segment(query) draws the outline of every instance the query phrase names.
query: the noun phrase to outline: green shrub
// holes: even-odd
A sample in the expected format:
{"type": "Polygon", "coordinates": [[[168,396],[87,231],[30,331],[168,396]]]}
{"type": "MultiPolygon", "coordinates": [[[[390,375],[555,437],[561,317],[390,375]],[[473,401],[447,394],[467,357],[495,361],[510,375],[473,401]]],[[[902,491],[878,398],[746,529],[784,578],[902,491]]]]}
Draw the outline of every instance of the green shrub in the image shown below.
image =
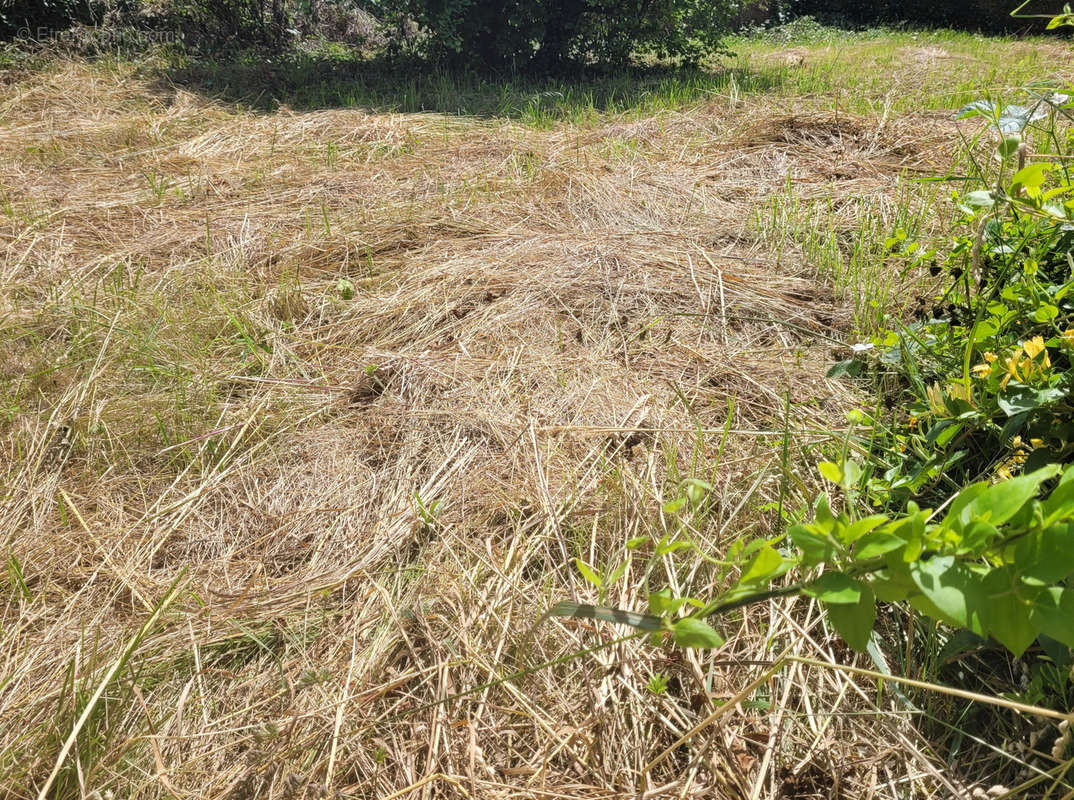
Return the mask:
{"type": "Polygon", "coordinates": [[[137,0],[9,0],[0,4],[0,38],[36,39],[53,35],[57,31],[65,29],[76,23],[89,24],[100,24],[111,14],[126,13],[137,4],[137,0]]]}
{"type": "Polygon", "coordinates": [[[883,364],[897,372],[904,388],[890,398],[899,411],[876,458],[885,465],[871,481],[872,490],[896,496],[945,495],[952,489],[983,478],[1001,479],[1046,463],[1068,463],[1074,453],[1074,183],[1069,156],[1074,150],[1074,137],[1068,125],[1074,118],[1074,102],[1065,94],[1039,88],[1026,105],[1000,107],[984,100],[968,105],[959,116],[987,120],[986,136],[995,140],[991,162],[982,163],[952,196],[959,213],[956,235],[946,253],[934,254],[898,235],[887,241],[894,254],[944,277],[923,320],[898,327],[877,338],[883,364]],[[1047,150],[1032,154],[1034,141],[1047,150]]]}
{"type": "Polygon", "coordinates": [[[718,48],[721,34],[727,30],[734,4],[728,0],[617,0],[599,3],[582,0],[532,0],[525,2],[494,3],[487,0],[376,0],[368,4],[369,10],[398,32],[405,32],[408,22],[416,23],[418,30],[413,36],[396,36],[396,41],[408,41],[411,47],[437,60],[463,66],[499,69],[519,69],[532,66],[555,68],[570,64],[624,64],[634,55],[681,59],[693,63],[718,48]]]}
{"type": "MultiPolygon", "coordinates": [[[[1027,475],[993,484],[982,482],[969,485],[953,497],[942,517],[911,502],[900,514],[859,516],[854,509],[863,469],[849,459],[840,464],[826,462],[818,465],[823,476],[841,489],[847,501],[842,512],[834,512],[827,493],[818,498],[809,521],[789,527],[786,536],[740,544],[736,554],[737,584],[708,604],[695,597],[672,598],[666,590],[650,592],[648,615],[569,602],[559,603],[550,613],[618,622],[652,634],[670,633],[678,644],[689,647],[715,647],[723,643],[718,631],[703,621],[780,595],[803,594],[816,598],[826,609],[831,626],[855,649],[864,651],[872,638],[878,602],[906,602],[930,618],[996,639],[1018,656],[1040,635],[1074,648],[1074,590],[1065,585],[1074,574],[1074,466],[1061,473],[1058,465],[1049,465],[1027,475]],[[1038,492],[1059,475],[1059,482],[1047,498],[1038,500],[1038,492]],[[792,583],[783,579],[787,574],[798,576],[792,583]]],[[[633,549],[650,545],[655,560],[673,558],[677,551],[694,547],[675,535],[654,543],[631,542],[633,549]]],[[[606,579],[579,562],[583,576],[599,586],[617,580],[622,571],[606,579]]],[[[692,508],[686,500],[677,508],[692,508]]]]}

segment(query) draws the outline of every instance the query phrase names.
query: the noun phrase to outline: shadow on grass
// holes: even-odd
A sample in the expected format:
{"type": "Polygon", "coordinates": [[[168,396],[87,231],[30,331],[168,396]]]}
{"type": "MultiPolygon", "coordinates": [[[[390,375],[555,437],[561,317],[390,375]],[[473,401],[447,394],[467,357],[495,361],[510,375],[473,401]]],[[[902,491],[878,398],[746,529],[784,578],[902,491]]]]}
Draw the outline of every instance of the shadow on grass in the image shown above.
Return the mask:
{"type": "Polygon", "coordinates": [[[718,94],[763,92],[779,87],[787,77],[785,69],[754,70],[739,64],[714,71],[665,67],[630,68],[619,73],[552,77],[525,75],[499,77],[450,72],[418,64],[397,65],[356,55],[294,52],[280,55],[189,59],[166,70],[162,76],[175,86],[268,112],[284,105],[297,111],[331,108],[359,107],[392,112],[429,112],[512,119],[534,125],[551,124],[560,120],[580,121],[595,114],[643,112],[680,107],[718,94]]]}

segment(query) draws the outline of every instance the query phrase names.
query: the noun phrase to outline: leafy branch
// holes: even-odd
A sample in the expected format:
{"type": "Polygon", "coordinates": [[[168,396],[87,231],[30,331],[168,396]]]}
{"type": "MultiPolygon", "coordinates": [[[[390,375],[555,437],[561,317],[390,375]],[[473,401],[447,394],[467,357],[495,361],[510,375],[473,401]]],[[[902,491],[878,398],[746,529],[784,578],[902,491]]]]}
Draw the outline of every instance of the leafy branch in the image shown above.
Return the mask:
{"type": "MultiPolygon", "coordinates": [[[[1015,654],[1021,654],[1041,633],[1074,648],[1074,590],[1064,584],[1074,573],[1074,469],[1050,465],[1029,474],[994,484],[979,481],[956,494],[941,520],[933,522],[934,512],[910,502],[905,512],[895,517],[880,513],[857,518],[850,509],[834,514],[826,492],[818,497],[810,521],[790,527],[783,542],[758,540],[744,549],[751,554],[741,565],[739,579],[730,591],[705,605],[692,598],[670,598],[660,593],[649,594],[650,614],[561,601],[549,613],[554,616],[579,617],[624,624],[660,637],[669,633],[679,645],[687,647],[719,647],[724,640],[707,620],[744,607],[795,594],[813,596],[826,608],[831,625],[854,649],[865,650],[874,627],[877,602],[906,602],[926,616],[998,640],[1015,654]],[[780,586],[777,581],[792,571],[801,578],[780,586]],[[1046,498],[1037,499],[1043,486],[1056,484],[1046,498]],[[678,615],[688,605],[696,606],[692,614],[678,615]]],[[[847,490],[860,470],[826,462],[820,466],[823,475],[847,490]]]]}

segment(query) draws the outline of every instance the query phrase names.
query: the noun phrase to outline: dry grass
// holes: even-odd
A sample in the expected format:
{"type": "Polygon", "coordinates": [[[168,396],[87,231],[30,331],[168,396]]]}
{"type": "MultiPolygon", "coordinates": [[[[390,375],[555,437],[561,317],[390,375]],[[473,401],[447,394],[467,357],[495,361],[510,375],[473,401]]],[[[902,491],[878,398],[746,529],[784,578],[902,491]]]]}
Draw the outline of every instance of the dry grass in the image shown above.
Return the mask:
{"type": "MultiPolygon", "coordinates": [[[[684,110],[539,131],[508,122],[357,111],[251,114],[182,91],[162,92],[130,70],[66,62],[6,84],[0,97],[0,381],[4,549],[9,581],[0,612],[0,796],[35,797],[58,766],[50,797],[277,797],[925,797],[957,794],[895,702],[841,674],[792,664],[646,772],[652,759],[761,674],[768,659],[785,650],[839,663],[853,659],[808,601],[781,602],[721,623],[730,643],[713,653],[611,641],[623,632],[574,622],[533,623],[558,598],[599,599],[573,566],[576,558],[605,570],[632,559],[603,601],[640,609],[647,586],[710,597],[727,579],[689,556],[652,562],[625,542],[678,530],[661,508],[686,476],[712,480],[715,491],[680,533],[718,557],[736,540],[771,533],[781,492],[792,502],[812,492],[810,469],[857,400],[846,385],[822,377],[852,325],[848,302],[792,245],[757,231],[754,214],[790,181],[804,194],[867,197],[891,190],[901,170],[931,169],[954,140],[946,122],[771,111],[761,102],[717,98],[684,110]],[[789,474],[780,469],[786,396],[792,406],[789,474]],[[558,658],[563,662],[497,684],[515,671],[558,658]],[[669,680],[663,695],[645,688],[657,673],[669,680]]],[[[842,205],[840,224],[854,230],[853,206],[842,205]]]]}

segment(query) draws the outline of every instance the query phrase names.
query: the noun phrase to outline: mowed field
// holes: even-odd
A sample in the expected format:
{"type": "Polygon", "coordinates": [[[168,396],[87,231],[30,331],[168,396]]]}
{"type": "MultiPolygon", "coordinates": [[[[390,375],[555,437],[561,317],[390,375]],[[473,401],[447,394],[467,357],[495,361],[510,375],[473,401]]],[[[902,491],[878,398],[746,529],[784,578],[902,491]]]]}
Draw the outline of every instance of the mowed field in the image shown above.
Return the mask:
{"type": "Polygon", "coordinates": [[[716,621],[728,644],[714,652],[630,639],[615,625],[539,618],[558,599],[645,610],[648,590],[711,598],[732,580],[721,561],[736,542],[780,533],[780,512],[802,508],[818,489],[813,464],[844,445],[848,412],[864,401],[853,384],[824,374],[888,313],[906,315],[928,282],[885,261],[883,240],[898,228],[928,236],[948,212],[947,186],[915,180],[951,169],[978,128],[953,121],[952,110],[983,95],[1014,97],[1021,83],[1070,73],[1074,52],[1063,44],[940,34],[812,34],[801,41],[739,40],[712,74],[540,87],[410,79],[401,88],[333,78],[302,85],[300,71],[40,56],[10,59],[0,89],[0,797],[112,798],[608,798],[947,797],[1015,775],[1022,765],[985,748],[955,769],[896,696],[868,679],[797,663],[765,679],[765,666],[778,653],[874,668],[848,651],[807,600],[785,600],[716,621]],[[692,510],[668,510],[686,486],[701,487],[692,510]],[[667,536],[684,547],[656,558],[652,547],[667,536]],[[270,90],[253,94],[261,69],[270,90]]]}

